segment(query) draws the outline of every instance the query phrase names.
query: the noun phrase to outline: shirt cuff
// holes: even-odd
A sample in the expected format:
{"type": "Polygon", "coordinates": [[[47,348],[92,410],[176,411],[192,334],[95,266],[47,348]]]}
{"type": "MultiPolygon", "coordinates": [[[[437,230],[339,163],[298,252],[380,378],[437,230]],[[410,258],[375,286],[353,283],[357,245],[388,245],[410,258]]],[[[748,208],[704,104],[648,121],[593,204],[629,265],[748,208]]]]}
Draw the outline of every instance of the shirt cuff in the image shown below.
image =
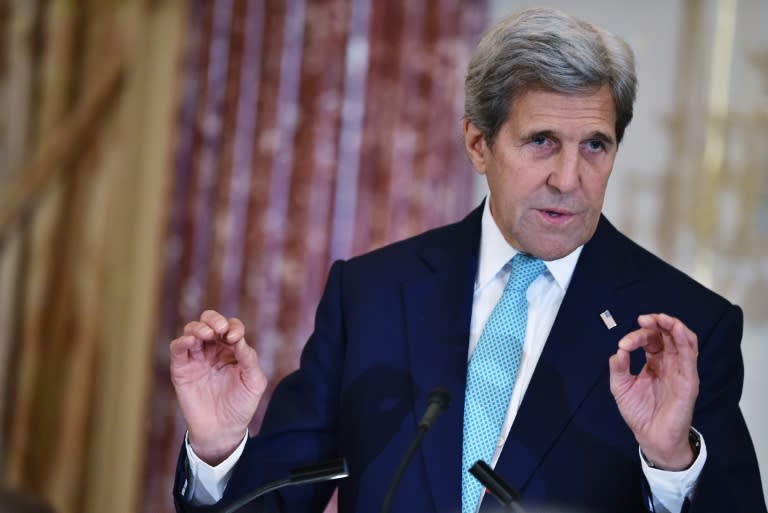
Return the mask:
{"type": "Polygon", "coordinates": [[[707,457],[706,445],[703,436],[696,430],[692,428],[699,436],[701,444],[699,454],[689,468],[682,471],[667,471],[650,467],[639,449],[639,453],[643,472],[650,488],[655,513],[680,513],[682,509],[685,499],[692,499],[696,484],[703,468],[707,457]]]}
{"type": "Polygon", "coordinates": [[[188,440],[188,431],[185,435],[185,445],[189,466],[189,474],[185,496],[194,505],[209,505],[217,503],[222,498],[233,469],[243,452],[248,438],[247,429],[242,441],[230,456],[216,466],[210,466],[196,455],[188,440]]]}

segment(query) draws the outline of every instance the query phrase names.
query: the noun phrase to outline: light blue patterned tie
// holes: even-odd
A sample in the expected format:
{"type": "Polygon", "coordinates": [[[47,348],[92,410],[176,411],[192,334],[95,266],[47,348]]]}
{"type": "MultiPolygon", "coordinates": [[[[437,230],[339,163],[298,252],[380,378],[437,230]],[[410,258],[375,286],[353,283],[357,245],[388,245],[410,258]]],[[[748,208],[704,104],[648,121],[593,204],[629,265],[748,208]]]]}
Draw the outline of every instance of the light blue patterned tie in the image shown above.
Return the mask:
{"type": "Polygon", "coordinates": [[[546,268],[542,260],[523,254],[518,254],[510,260],[511,270],[509,279],[501,297],[491,313],[469,362],[465,397],[462,463],[462,513],[475,513],[484,490],[468,470],[477,460],[483,460],[490,465],[506,414],[517,374],[525,339],[528,307],[526,292],[529,286],[546,268]]]}

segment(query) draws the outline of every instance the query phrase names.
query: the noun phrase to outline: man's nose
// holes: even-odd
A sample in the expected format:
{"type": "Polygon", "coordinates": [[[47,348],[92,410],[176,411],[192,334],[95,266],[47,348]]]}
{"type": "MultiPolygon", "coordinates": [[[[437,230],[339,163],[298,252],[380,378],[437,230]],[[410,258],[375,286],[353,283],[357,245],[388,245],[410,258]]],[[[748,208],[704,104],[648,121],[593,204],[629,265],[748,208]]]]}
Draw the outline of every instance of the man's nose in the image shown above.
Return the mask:
{"type": "Polygon", "coordinates": [[[577,189],[580,184],[581,161],[578,148],[573,149],[563,149],[554,161],[547,180],[548,185],[563,194],[571,192],[577,189]]]}

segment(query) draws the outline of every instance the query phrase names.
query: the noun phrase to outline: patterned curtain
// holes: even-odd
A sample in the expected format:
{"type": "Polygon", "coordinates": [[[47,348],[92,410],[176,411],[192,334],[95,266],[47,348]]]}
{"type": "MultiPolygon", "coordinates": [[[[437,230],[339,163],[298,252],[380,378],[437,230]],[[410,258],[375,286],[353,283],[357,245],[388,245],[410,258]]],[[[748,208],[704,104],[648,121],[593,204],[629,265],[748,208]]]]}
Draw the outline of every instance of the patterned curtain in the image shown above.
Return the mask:
{"type": "MultiPolygon", "coordinates": [[[[462,83],[468,57],[485,23],[485,0],[284,0],[198,0],[190,3],[185,56],[181,75],[173,190],[171,197],[159,325],[155,347],[149,440],[146,455],[143,512],[171,511],[170,488],[178,450],[185,429],[168,376],[168,342],[179,334],[183,325],[209,307],[243,319],[272,384],[297,367],[300,350],[307,338],[330,263],[460,218],[471,208],[473,175],[461,143],[462,83]]],[[[251,427],[258,431],[263,407],[251,427]]]]}

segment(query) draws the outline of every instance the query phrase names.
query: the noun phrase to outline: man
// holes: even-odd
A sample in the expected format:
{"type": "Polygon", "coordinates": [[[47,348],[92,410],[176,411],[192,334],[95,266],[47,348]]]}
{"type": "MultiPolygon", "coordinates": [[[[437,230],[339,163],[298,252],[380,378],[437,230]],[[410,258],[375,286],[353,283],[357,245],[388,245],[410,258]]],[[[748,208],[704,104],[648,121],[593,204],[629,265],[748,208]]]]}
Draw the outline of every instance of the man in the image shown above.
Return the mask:
{"type": "MultiPolygon", "coordinates": [[[[600,212],[618,146],[632,114],[636,85],[631,49],[618,37],[551,9],[529,9],[503,20],[484,37],[470,63],[466,81],[464,144],[474,168],[488,179],[490,198],[462,221],[332,266],[317,314],[315,330],[303,352],[300,369],[278,385],[258,436],[248,439],[245,432],[267,384],[255,351],[246,343],[243,323],[209,310],[185,327],[184,335],[171,343],[171,374],[189,431],[181,457],[175,490],[178,511],[207,511],[201,504],[230,503],[257,486],[282,477],[294,466],[344,456],[351,476],[339,484],[340,513],[378,511],[389,482],[413,437],[431,390],[440,385],[449,391],[453,402],[431,430],[394,498],[392,512],[474,512],[494,506],[466,469],[479,458],[487,462],[520,493],[528,509],[604,512],[766,512],[754,450],[738,406],[743,374],[739,345],[742,321],[741,310],[653,256],[616,231],[600,212]]],[[[254,506],[256,511],[321,511],[335,485],[316,485],[276,493],[254,506]]]]}

